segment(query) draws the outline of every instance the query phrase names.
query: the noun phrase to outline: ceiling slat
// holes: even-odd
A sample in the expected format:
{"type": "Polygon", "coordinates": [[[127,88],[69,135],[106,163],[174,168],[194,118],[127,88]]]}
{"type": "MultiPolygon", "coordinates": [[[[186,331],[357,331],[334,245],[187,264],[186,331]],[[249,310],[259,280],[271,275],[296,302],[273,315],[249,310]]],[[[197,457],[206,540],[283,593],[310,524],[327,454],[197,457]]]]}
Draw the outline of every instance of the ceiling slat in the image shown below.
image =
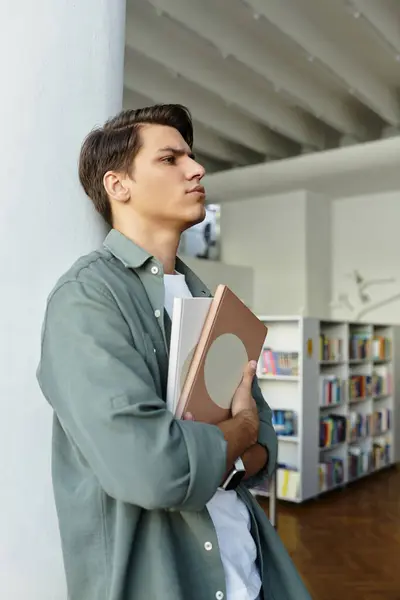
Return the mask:
{"type": "Polygon", "coordinates": [[[128,18],[126,30],[126,42],[129,47],[135,48],[152,59],[159,62],[165,67],[172,67],[187,79],[216,94],[226,101],[239,108],[265,125],[294,140],[299,143],[309,145],[317,149],[325,148],[325,132],[322,123],[306,115],[301,115],[299,111],[288,106],[272,90],[268,95],[263,87],[255,87],[244,67],[238,74],[236,64],[232,64],[229,59],[224,61],[216,49],[169,18],[160,18],[149,4],[142,2],[128,18]]]}
{"type": "MultiPolygon", "coordinates": [[[[262,76],[277,88],[287,92],[291,97],[295,98],[298,104],[342,133],[352,135],[361,140],[365,137],[365,127],[355,113],[340,100],[336,98],[313,79],[305,77],[303,73],[299,73],[277,55],[268,54],[268,47],[259,40],[248,36],[241,26],[229,18],[230,11],[223,7],[223,3],[212,0],[193,1],[183,0],[148,0],[157,10],[162,11],[189,29],[211,42],[225,54],[231,54],[250,69],[262,76]]],[[[232,2],[237,0],[228,0],[232,2]]]]}
{"type": "Polygon", "coordinates": [[[371,0],[349,0],[354,9],[359,11],[361,18],[365,19],[393,52],[396,56],[400,57],[400,3],[397,2],[396,8],[392,7],[386,2],[371,0]]]}
{"type": "Polygon", "coordinates": [[[344,49],[338,39],[336,44],[319,28],[312,21],[297,2],[293,2],[289,0],[261,0],[246,0],[253,10],[266,18],[281,31],[292,39],[316,60],[322,62],[356,96],[385,120],[392,125],[398,125],[400,121],[400,102],[395,92],[388,87],[348,53],[344,49]]]}
{"type": "Polygon", "coordinates": [[[271,155],[275,157],[284,157],[293,153],[293,148],[290,143],[276,134],[258,125],[232,107],[227,107],[223,101],[178,76],[174,77],[172,73],[154,61],[131,49],[127,49],[125,65],[125,84],[128,88],[143,94],[158,102],[169,102],[185,104],[202,124],[208,125],[223,137],[264,155],[271,155]]]}

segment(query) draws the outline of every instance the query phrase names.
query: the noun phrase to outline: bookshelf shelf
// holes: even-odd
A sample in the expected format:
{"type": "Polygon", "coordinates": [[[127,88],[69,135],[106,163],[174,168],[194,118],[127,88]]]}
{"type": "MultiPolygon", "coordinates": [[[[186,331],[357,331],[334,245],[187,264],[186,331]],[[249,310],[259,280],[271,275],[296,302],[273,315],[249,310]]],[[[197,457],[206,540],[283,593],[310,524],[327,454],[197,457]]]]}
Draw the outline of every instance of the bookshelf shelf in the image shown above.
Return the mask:
{"type": "Polygon", "coordinates": [[[295,436],[287,436],[282,435],[278,436],[280,442],[293,443],[299,443],[299,437],[295,436]]]}
{"type": "Polygon", "coordinates": [[[289,375],[278,375],[270,374],[272,375],[261,374],[258,379],[267,380],[275,380],[280,381],[278,380],[287,381],[291,381],[296,382],[294,381],[299,381],[299,376],[289,375]]]}
{"type": "MultiPolygon", "coordinates": [[[[399,461],[400,457],[400,410],[398,406],[400,387],[400,335],[400,326],[327,320],[299,316],[277,317],[261,315],[260,319],[268,326],[268,334],[259,361],[258,371],[259,385],[274,414],[274,423],[279,439],[277,482],[277,495],[279,499],[299,503],[344,486],[348,483],[367,477],[399,461]]],[[[251,490],[256,495],[267,495],[262,488],[251,490]]]]}

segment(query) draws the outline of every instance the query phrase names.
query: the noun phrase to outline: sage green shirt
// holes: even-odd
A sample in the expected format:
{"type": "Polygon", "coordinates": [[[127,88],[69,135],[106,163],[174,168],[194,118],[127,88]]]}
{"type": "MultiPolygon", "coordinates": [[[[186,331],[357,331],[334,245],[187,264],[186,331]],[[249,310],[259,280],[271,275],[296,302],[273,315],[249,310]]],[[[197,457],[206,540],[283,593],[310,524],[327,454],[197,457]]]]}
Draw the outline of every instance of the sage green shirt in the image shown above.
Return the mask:
{"type": "MultiPolygon", "coordinates": [[[[226,443],[221,432],[216,426],[195,422],[175,420],[166,407],[165,399],[168,367],[169,321],[164,314],[164,285],[162,264],[115,230],[111,230],[101,249],[79,259],[57,283],[48,300],[42,333],[41,358],[37,373],[42,392],[54,410],[52,460],[52,473],[68,589],[69,600],[220,600],[226,597],[225,581],[215,530],[205,505],[216,491],[226,469],[226,443]]],[[[277,600],[309,599],[279,538],[248,489],[272,472],[276,465],[277,441],[271,422],[271,414],[255,379],[253,391],[260,413],[259,440],[269,451],[268,466],[254,478],[241,485],[238,492],[249,508],[265,597],[277,600]]],[[[176,268],[184,274],[193,296],[210,296],[209,290],[178,258],[176,268]]]]}

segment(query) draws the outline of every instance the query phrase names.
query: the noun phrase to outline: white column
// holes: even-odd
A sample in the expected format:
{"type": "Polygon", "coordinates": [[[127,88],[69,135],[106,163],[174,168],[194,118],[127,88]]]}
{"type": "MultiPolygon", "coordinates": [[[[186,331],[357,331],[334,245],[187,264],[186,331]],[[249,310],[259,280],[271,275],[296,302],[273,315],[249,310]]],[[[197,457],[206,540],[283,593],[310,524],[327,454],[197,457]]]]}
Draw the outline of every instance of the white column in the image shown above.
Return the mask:
{"type": "Polygon", "coordinates": [[[80,144],[89,130],[122,108],[125,7],[125,0],[88,0],[72,2],[68,0],[6,0],[1,3],[0,61],[2,77],[0,103],[1,125],[0,160],[0,527],[0,598],[10,600],[65,600],[66,594],[58,530],[51,485],[50,461],[51,439],[51,412],[38,387],[35,374],[39,356],[41,327],[47,295],[61,273],[79,256],[100,244],[106,230],[80,188],[77,175],[77,163],[80,144]]]}

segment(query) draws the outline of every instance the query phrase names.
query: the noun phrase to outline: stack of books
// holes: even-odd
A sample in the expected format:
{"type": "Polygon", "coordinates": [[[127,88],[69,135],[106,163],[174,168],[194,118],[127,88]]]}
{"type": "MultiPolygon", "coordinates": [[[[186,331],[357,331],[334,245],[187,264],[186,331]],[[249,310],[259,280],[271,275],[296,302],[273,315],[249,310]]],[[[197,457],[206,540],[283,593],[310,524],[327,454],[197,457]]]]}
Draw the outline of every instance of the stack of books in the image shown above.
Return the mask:
{"type": "Polygon", "coordinates": [[[175,298],[173,307],[167,392],[167,408],[178,418],[183,418],[185,413],[190,412],[196,421],[216,424],[230,417],[233,396],[242,379],[244,368],[250,360],[258,361],[267,333],[267,328],[239,298],[225,285],[220,284],[217,288],[214,298],[175,298]]]}

